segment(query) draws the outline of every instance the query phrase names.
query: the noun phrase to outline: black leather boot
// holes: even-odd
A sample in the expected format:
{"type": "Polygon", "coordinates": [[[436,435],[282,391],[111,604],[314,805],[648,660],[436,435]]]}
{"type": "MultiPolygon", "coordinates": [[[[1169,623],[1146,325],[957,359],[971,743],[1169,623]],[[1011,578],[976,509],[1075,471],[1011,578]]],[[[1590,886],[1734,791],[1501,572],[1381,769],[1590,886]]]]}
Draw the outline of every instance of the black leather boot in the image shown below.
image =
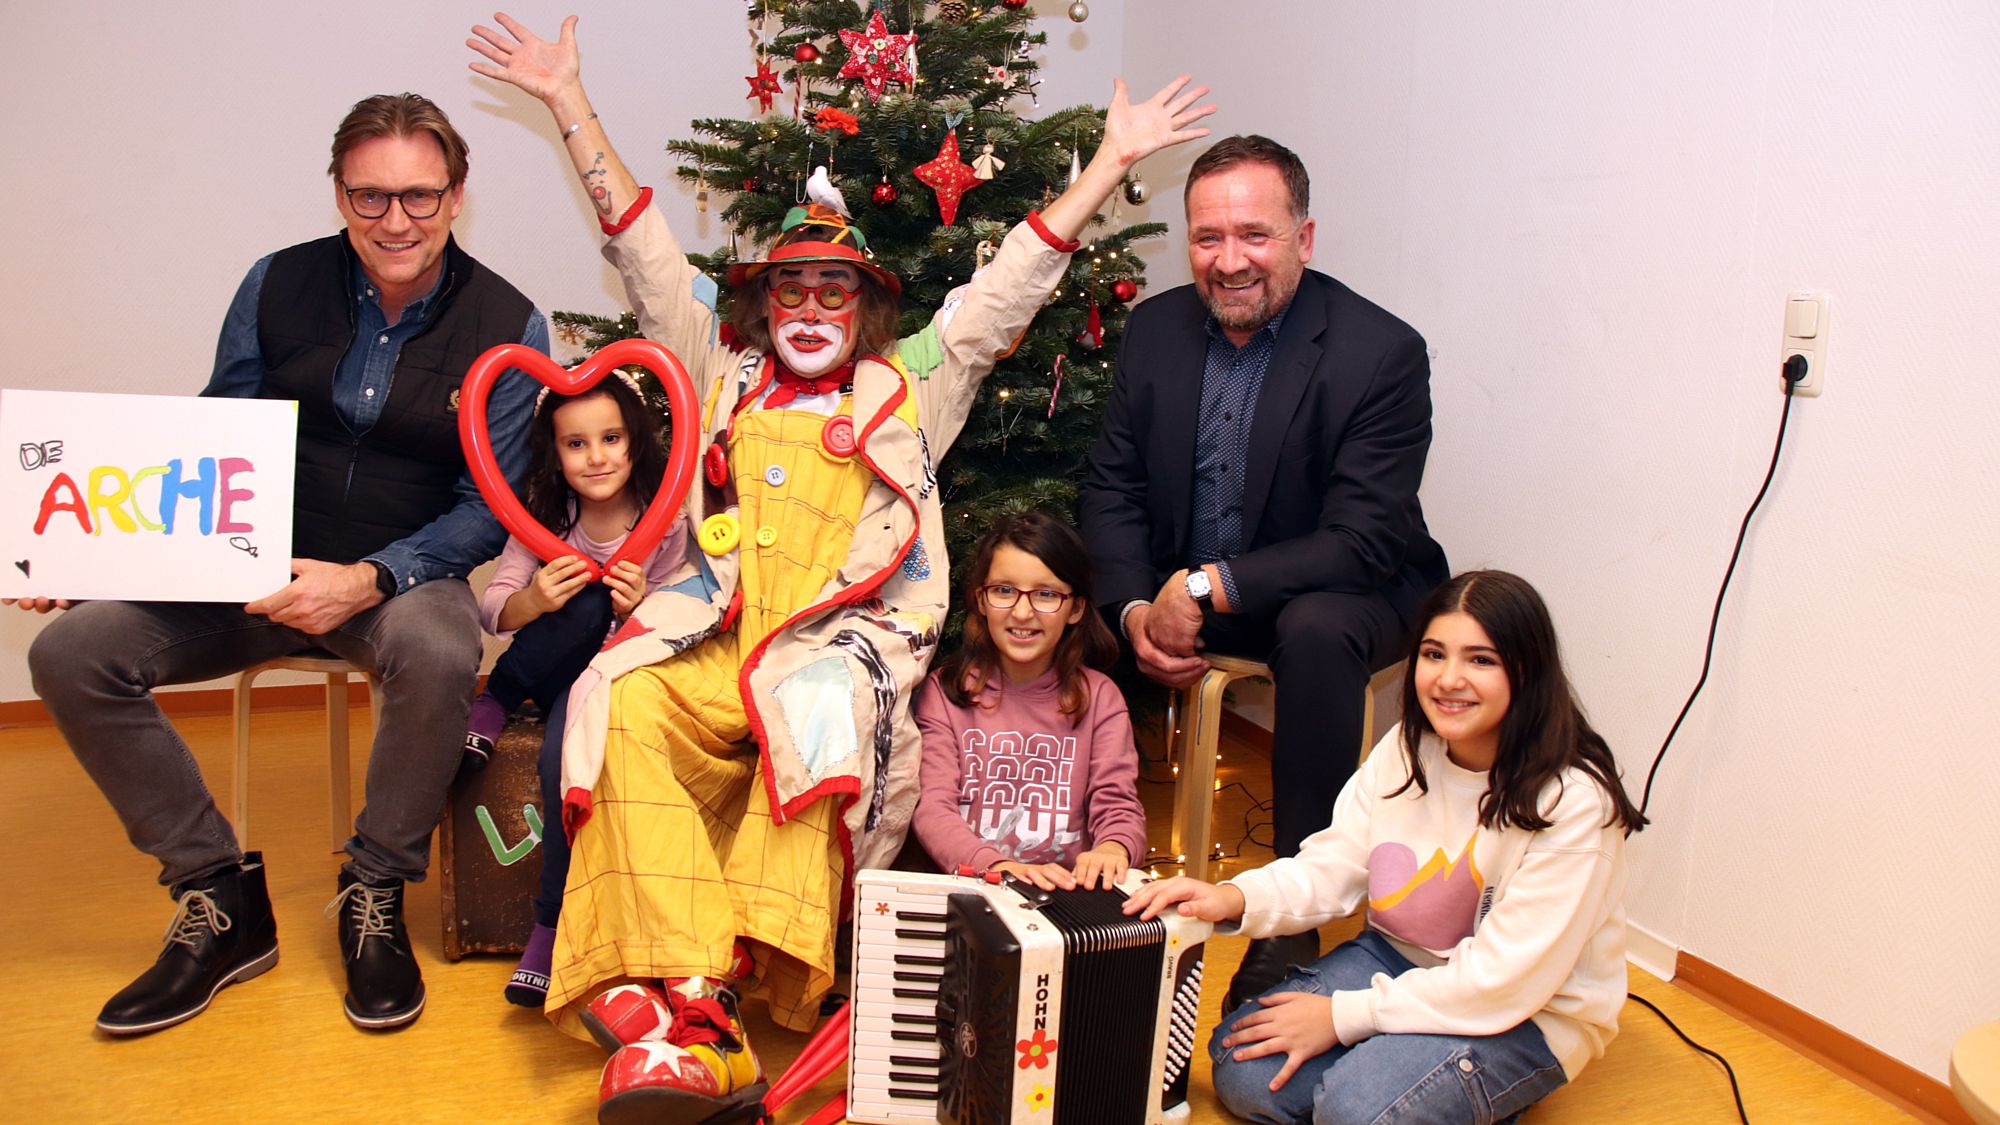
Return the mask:
{"type": "Polygon", "coordinates": [[[242,866],[176,887],[177,912],[164,937],[164,947],[153,966],[104,1005],[95,1025],[109,1035],[130,1036],[160,1030],[199,1015],[223,987],[263,974],[278,962],[275,926],[260,852],[246,853],[242,866]]]}
{"type": "Polygon", "coordinates": [[[1277,985],[1294,966],[1312,964],[1320,956],[1317,931],[1304,933],[1252,940],[1224,999],[1222,1011],[1224,1016],[1277,985]]]}
{"type": "Polygon", "coordinates": [[[338,936],[348,984],[343,1006],[347,1017],[358,1028],[387,1031],[416,1021],[425,1004],[425,991],[403,920],[404,884],[374,885],[343,871],[339,878],[339,893],[326,909],[328,917],[338,916],[338,936]]]}

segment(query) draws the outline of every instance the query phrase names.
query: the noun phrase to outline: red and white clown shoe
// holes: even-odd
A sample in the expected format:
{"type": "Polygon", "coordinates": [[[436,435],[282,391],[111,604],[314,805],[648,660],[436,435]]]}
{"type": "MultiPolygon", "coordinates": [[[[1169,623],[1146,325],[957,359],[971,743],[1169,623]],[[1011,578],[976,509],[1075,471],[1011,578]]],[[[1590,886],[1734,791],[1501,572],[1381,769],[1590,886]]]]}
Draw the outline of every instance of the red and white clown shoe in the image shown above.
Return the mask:
{"type": "Polygon", "coordinates": [[[646,1040],[663,1040],[667,1035],[673,1016],[667,1000],[654,988],[635,983],[616,986],[595,997],[581,1014],[580,1020],[596,1042],[608,1052],[616,1052],[626,1045],[646,1040]]]}
{"type": "Polygon", "coordinates": [[[600,1078],[600,1125],[688,1125],[730,1119],[757,1108],[769,1087],[759,1062],[746,1037],[730,993],[706,978],[693,977],[673,982],[667,995],[674,1014],[663,1038],[640,1039],[619,1047],[607,1062],[600,1078]]]}
{"type": "Polygon", "coordinates": [[[666,992],[636,982],[612,987],[592,1000],[581,1015],[581,1022],[600,1046],[610,1053],[643,1040],[666,1040],[674,1016],[688,1000],[710,997],[722,1002],[730,1019],[735,1019],[736,989],[754,984],[755,962],[741,941],[735,943],[728,982],[718,982],[702,977],[674,978],[660,983],[667,986],[666,992]]]}

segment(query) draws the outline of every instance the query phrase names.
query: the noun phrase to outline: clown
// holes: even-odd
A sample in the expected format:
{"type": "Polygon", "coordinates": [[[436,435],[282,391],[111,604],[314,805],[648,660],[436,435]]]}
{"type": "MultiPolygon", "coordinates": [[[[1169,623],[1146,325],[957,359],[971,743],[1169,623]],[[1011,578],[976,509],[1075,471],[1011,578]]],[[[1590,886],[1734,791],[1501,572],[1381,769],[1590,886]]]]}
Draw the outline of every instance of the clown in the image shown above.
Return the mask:
{"type": "Polygon", "coordinates": [[[1081,232],[1137,159],[1208,133],[1192,124],[1212,111],[1184,76],[1138,104],[1116,82],[1101,147],[1073,186],[1010,233],[993,261],[950,295],[922,332],[897,340],[899,280],[872,260],[861,232],[830,206],[794,208],[766,258],[733,266],[730,333],[695,295],[700,277],[613,149],[581,86],[574,17],[548,42],[502,14],[499,29],[475,27],[473,71],[515,85],[547,105],[609,238],[603,253],[619,272],[643,333],[674,351],[688,367],[702,402],[701,426],[704,482],[686,500],[696,546],[667,585],[651,594],[573,688],[564,734],[564,816],[575,850],[553,955],[546,1012],[565,1030],[590,1033],[615,1054],[604,1071],[602,1115],[658,1107],[657,1119],[694,1122],[760,1098],[766,1086],[734,1006],[740,992],[765,997],[778,1024],[809,1029],[833,980],[835,932],[853,869],[887,864],[901,846],[916,797],[920,740],[907,708],[933,653],[949,592],[934,464],[957,436],[980,384],[1061,279],[1081,232]]]}

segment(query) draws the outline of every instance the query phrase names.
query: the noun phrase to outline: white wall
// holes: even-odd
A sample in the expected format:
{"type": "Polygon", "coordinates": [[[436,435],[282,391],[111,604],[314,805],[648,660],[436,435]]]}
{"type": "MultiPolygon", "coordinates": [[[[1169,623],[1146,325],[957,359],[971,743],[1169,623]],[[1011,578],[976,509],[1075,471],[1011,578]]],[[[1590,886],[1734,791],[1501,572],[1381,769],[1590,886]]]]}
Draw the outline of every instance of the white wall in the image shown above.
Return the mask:
{"type": "MultiPolygon", "coordinates": [[[[368,94],[414,90],[440,103],[471,146],[467,207],[453,229],[463,244],[544,308],[613,313],[625,307],[615,277],[596,252],[601,239],[546,110],[517,91],[469,73],[468,28],[491,19],[492,7],[355,1],[335,6],[223,0],[171,6],[80,0],[74,3],[25,5],[8,15],[15,49],[0,77],[0,242],[8,262],[0,277],[5,362],[0,386],[169,394],[194,394],[209,376],[220,319],[250,263],[269,251],[340,229],[327,164],[331,134],[351,103],[368,94]]],[[[695,117],[748,115],[744,78],[752,70],[741,0],[564,4],[530,0],[506,8],[538,32],[553,35],[565,13],[578,11],[586,83],[611,137],[690,247],[724,245],[720,191],[709,214],[700,216],[662,146],[690,136],[695,117]]],[[[1104,100],[1123,49],[1124,0],[1098,0],[1087,23],[1074,25],[1045,0],[1042,103],[1048,109],[1104,100]]],[[[33,698],[23,656],[41,622],[10,610],[0,615],[0,701],[33,698]]]]}
{"type": "Polygon", "coordinates": [[[1301,151],[1316,179],[1317,262],[1420,327],[1435,350],[1436,435],[1423,499],[1456,567],[1503,566],[1535,580],[1554,607],[1579,689],[1636,787],[1696,675],[1708,613],[1737,524],[1765,469],[1782,402],[1775,388],[1783,294],[1807,286],[1836,294],[1827,394],[1795,401],[1782,464],[1733,584],[1710,682],[1660,772],[1649,830],[1635,839],[1631,916],[1652,931],[1940,1079],[1956,1035],[2000,1014],[2000,966],[1990,954],[2000,922],[2000,780],[1984,716],[1996,698],[1985,647],[2000,631],[1991,584],[2000,541],[1997,365],[1982,338],[1999,303],[2000,18],[1991,4],[1702,0],[1689,4],[1262,4],[1154,0],[1127,29],[1127,67],[1139,82],[1185,66],[1191,40],[1217,44],[1201,67],[1223,104],[1218,132],[1266,131],[1301,151]]]}

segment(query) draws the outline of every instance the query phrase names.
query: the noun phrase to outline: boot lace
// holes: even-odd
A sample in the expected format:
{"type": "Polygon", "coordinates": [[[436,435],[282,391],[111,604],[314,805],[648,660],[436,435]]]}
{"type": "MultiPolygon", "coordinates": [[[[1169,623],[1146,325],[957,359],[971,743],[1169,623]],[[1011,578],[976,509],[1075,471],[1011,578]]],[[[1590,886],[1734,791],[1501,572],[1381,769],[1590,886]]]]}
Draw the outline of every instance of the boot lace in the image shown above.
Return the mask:
{"type": "Polygon", "coordinates": [[[211,934],[218,935],[232,927],[233,923],[229,916],[221,910],[207,889],[193,889],[182,895],[178,901],[176,913],[163,936],[163,944],[181,943],[192,948],[203,938],[211,934]]]}
{"type": "Polygon", "coordinates": [[[393,926],[395,919],[395,898],[393,889],[374,887],[358,881],[343,889],[328,905],[323,912],[327,919],[337,918],[344,904],[350,908],[356,924],[354,957],[359,957],[365,940],[371,937],[394,938],[393,926]]]}

